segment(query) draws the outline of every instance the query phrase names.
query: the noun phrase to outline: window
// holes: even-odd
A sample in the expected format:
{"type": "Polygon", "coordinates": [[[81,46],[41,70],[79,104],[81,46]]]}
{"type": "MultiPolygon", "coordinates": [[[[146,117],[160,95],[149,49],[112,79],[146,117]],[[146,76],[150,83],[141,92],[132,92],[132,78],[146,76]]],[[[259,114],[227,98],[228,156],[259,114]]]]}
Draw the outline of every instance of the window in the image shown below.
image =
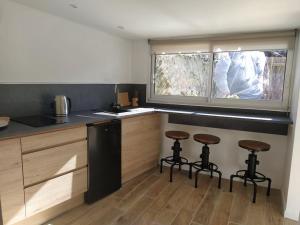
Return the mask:
{"type": "Polygon", "coordinates": [[[208,89],[210,69],[211,59],[210,54],[205,53],[201,53],[197,54],[191,53],[193,54],[166,54],[156,55],[155,60],[155,68],[154,79],[155,83],[154,87],[155,95],[190,96],[208,97],[208,89]]]}
{"type": "Polygon", "coordinates": [[[294,38],[294,33],[284,34],[279,35],[253,36],[238,37],[241,39],[227,38],[223,40],[221,38],[200,40],[179,41],[151,43],[152,51],[152,72],[149,96],[148,100],[152,102],[164,103],[198,105],[205,105],[248,108],[265,109],[288,110],[289,90],[289,85],[291,69],[294,38]]]}
{"type": "Polygon", "coordinates": [[[266,51],[244,51],[226,52],[214,53],[213,80],[213,85],[212,96],[215,98],[230,98],[247,100],[263,100],[282,101],[283,96],[286,66],[287,54],[287,50],[270,50],[266,51]]]}

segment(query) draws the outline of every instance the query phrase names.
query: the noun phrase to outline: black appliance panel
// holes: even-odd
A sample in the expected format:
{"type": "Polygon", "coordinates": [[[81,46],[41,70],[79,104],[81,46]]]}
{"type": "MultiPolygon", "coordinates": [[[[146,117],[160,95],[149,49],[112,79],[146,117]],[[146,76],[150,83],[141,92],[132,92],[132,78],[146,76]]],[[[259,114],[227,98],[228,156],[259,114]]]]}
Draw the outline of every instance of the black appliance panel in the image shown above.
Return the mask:
{"type": "Polygon", "coordinates": [[[112,193],[117,190],[121,187],[121,120],[113,120],[109,122],[101,124],[88,124],[88,154],[89,168],[88,190],[85,194],[85,202],[90,204],[112,193]]]}

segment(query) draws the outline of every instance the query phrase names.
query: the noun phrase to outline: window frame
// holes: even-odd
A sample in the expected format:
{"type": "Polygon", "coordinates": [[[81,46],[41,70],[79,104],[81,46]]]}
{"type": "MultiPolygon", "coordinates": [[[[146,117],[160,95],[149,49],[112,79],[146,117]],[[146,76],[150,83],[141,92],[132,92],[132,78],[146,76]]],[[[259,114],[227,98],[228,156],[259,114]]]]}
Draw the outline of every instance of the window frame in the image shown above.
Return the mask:
{"type": "MultiPolygon", "coordinates": [[[[181,96],[177,96],[171,95],[169,96],[155,95],[155,91],[154,89],[155,85],[154,81],[155,69],[155,58],[157,54],[151,54],[151,65],[150,78],[147,85],[147,102],[150,103],[168,104],[200,106],[211,107],[235,108],[246,109],[266,110],[283,111],[289,111],[290,95],[290,88],[292,76],[293,58],[294,53],[294,49],[287,49],[287,55],[285,73],[283,88],[282,100],[278,101],[274,100],[263,100],[237,99],[215,98],[214,99],[212,91],[213,79],[213,72],[214,54],[218,52],[200,52],[203,53],[209,53],[211,58],[210,66],[208,90],[208,97],[181,96]]],[[[256,51],[265,51],[280,50],[278,49],[266,49],[264,50],[260,49],[256,51]]],[[[240,50],[243,51],[253,51],[251,50],[240,50]]]]}

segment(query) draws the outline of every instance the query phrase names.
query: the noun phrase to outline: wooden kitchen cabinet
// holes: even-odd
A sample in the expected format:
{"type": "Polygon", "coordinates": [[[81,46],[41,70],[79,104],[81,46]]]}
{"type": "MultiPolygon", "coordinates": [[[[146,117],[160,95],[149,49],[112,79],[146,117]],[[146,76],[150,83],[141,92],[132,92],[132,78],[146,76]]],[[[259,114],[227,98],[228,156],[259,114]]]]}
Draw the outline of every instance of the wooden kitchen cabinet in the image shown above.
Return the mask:
{"type": "Polygon", "coordinates": [[[25,224],[35,225],[43,223],[55,216],[83,202],[83,193],[87,191],[87,181],[88,177],[87,166],[87,130],[86,126],[81,126],[52,131],[20,138],[0,141],[0,202],[2,221],[0,220],[0,225],[25,224]],[[65,203],[66,207],[62,208],[65,203]]]}
{"type": "Polygon", "coordinates": [[[25,218],[24,192],[23,183],[22,167],[21,154],[21,150],[20,139],[12,139],[8,140],[0,141],[0,188],[1,210],[3,224],[8,225],[13,224],[25,218]]]}
{"type": "Polygon", "coordinates": [[[87,191],[87,126],[81,126],[62,130],[39,134],[21,138],[22,152],[23,170],[25,194],[25,198],[26,216],[28,217],[49,209],[73,198],[87,191]]]}
{"type": "Polygon", "coordinates": [[[160,114],[156,113],[151,114],[122,119],[122,181],[123,183],[139,175],[148,170],[157,166],[159,158],[161,143],[161,119],[160,114]]]}
{"type": "Polygon", "coordinates": [[[25,189],[25,198],[26,212],[26,216],[30,216],[50,208],[71,199],[76,196],[87,191],[87,168],[83,168],[83,169],[69,173],[36,185],[30,187],[25,189]]]}

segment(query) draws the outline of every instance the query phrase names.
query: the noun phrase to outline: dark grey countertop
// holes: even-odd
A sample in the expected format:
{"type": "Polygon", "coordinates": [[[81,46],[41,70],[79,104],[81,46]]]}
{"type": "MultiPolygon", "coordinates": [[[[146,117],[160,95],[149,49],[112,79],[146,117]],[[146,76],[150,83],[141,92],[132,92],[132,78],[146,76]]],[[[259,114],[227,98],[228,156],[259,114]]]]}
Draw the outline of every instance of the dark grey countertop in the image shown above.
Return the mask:
{"type": "Polygon", "coordinates": [[[84,117],[79,117],[75,115],[71,115],[65,118],[66,122],[66,123],[54,125],[39,127],[32,127],[27,125],[12,121],[10,122],[8,127],[3,129],[4,130],[0,130],[0,139],[13,138],[32,135],[34,134],[46,132],[53,130],[56,130],[68,127],[84,125],[90,123],[105,121],[108,121],[112,119],[110,117],[102,116],[98,116],[94,118],[84,117]]]}
{"type": "Polygon", "coordinates": [[[46,132],[50,132],[56,130],[72,127],[90,124],[92,123],[96,123],[109,121],[113,119],[119,119],[152,113],[155,111],[145,112],[137,112],[127,113],[121,116],[99,115],[94,114],[96,111],[83,111],[81,112],[75,112],[68,116],[63,118],[65,123],[61,124],[45,126],[41,127],[33,127],[16,122],[10,120],[9,126],[1,130],[0,131],[0,140],[3,139],[23,137],[46,132]]]}
{"type": "Polygon", "coordinates": [[[260,114],[262,115],[255,115],[240,113],[217,112],[211,111],[195,111],[176,109],[160,108],[156,108],[155,112],[170,113],[186,115],[201,116],[203,116],[217,118],[232,119],[248,121],[255,121],[268,123],[287,124],[292,124],[292,122],[290,118],[286,116],[275,116],[260,114]]]}
{"type": "Polygon", "coordinates": [[[103,122],[108,121],[114,119],[121,119],[123,118],[141,115],[149,113],[158,112],[172,114],[178,114],[190,116],[192,118],[196,117],[203,118],[220,119],[239,120],[239,121],[259,123],[272,125],[273,124],[287,125],[292,123],[289,117],[279,116],[263,115],[255,115],[240,113],[217,112],[213,111],[195,111],[179,109],[172,109],[168,108],[156,107],[153,111],[145,112],[138,112],[128,113],[122,116],[98,115],[94,114],[95,111],[90,111],[76,112],[66,117],[65,116],[66,123],[62,124],[41,127],[37,128],[28,126],[17,122],[11,121],[8,127],[0,131],[0,140],[2,139],[13,138],[32,135],[39,133],[48,132],[52,130],[56,130],[74,126],[78,126],[98,122],[103,122]]]}

